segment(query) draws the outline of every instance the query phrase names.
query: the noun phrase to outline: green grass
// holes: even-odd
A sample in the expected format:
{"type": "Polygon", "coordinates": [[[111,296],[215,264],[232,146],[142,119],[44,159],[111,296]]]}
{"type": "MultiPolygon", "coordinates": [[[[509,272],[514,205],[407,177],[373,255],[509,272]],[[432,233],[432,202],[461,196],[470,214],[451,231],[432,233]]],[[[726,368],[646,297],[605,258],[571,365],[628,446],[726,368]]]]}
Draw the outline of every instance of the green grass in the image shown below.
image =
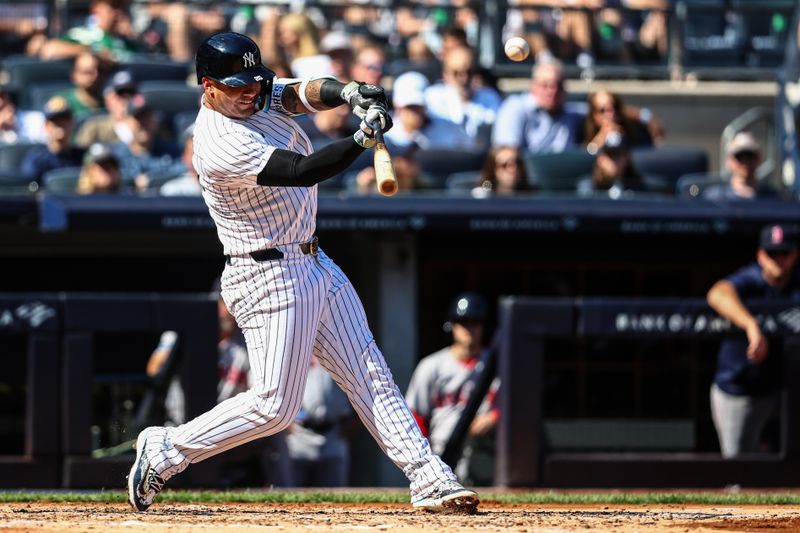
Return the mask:
{"type": "MultiPolygon", "coordinates": [[[[725,493],[721,492],[635,492],[627,493],[622,491],[604,492],[557,492],[553,491],[513,492],[499,492],[485,491],[480,495],[484,501],[514,504],[611,505],[654,505],[677,504],[730,505],[800,505],[800,493],[758,492],[725,493]]],[[[292,491],[270,490],[208,491],[167,490],[158,496],[161,503],[323,503],[407,503],[409,499],[407,491],[372,489],[368,491],[292,491]]],[[[118,503],[126,501],[126,493],[121,491],[74,492],[18,491],[2,491],[0,495],[0,503],[52,502],[97,503],[118,503]]]]}

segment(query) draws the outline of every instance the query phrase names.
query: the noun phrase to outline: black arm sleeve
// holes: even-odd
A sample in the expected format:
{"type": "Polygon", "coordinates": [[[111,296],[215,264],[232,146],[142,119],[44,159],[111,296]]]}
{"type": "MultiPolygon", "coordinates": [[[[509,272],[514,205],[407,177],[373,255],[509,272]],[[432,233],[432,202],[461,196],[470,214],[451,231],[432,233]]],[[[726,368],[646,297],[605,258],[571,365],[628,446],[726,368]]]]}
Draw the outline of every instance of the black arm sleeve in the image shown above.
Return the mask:
{"type": "Polygon", "coordinates": [[[265,186],[301,187],[308,187],[338,174],[349,166],[364,150],[353,138],[345,138],[327,145],[311,155],[305,156],[285,149],[276,149],[270,156],[264,168],[257,176],[257,184],[265,186]]]}
{"type": "Polygon", "coordinates": [[[339,81],[328,79],[324,79],[320,86],[320,99],[323,104],[330,107],[336,107],[344,103],[345,103],[341,96],[341,92],[345,85],[339,81]]]}

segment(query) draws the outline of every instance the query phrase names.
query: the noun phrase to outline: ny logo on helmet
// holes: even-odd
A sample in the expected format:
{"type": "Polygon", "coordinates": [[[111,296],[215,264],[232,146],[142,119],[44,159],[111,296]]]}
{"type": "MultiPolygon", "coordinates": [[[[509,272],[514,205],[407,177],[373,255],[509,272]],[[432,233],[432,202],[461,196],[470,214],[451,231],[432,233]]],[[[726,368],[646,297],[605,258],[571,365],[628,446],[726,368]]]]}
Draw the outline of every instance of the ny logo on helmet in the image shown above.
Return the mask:
{"type": "Polygon", "coordinates": [[[256,63],[253,52],[248,52],[243,55],[243,59],[244,67],[247,68],[255,66],[256,63]]]}

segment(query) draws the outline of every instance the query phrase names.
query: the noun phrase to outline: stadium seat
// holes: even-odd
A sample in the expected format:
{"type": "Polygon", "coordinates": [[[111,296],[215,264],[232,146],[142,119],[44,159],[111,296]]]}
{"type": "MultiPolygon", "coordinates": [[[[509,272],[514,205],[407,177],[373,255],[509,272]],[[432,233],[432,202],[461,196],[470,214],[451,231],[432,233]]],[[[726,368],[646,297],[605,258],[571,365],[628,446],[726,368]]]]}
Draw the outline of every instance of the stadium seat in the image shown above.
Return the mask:
{"type": "Polygon", "coordinates": [[[463,171],[450,174],[445,181],[445,190],[449,192],[458,194],[463,193],[469,193],[472,189],[478,185],[478,180],[481,173],[480,171],[463,171]]]}
{"type": "Polygon", "coordinates": [[[18,96],[17,106],[21,109],[35,109],[30,102],[30,88],[39,83],[57,82],[70,83],[71,62],[65,60],[47,61],[25,55],[14,55],[3,59],[2,69],[5,73],[7,81],[6,86],[18,96]]]}
{"type": "Polygon", "coordinates": [[[46,192],[72,192],[76,191],[81,171],[81,167],[63,167],[65,168],[54,169],[47,172],[43,175],[41,181],[46,192]]]}
{"type": "Polygon", "coordinates": [[[449,149],[426,149],[417,151],[415,155],[422,172],[430,177],[433,181],[432,185],[436,188],[443,188],[447,177],[455,172],[472,171],[478,171],[482,168],[486,155],[484,151],[449,149]]]}
{"type": "Polygon", "coordinates": [[[118,66],[122,70],[130,71],[137,83],[149,81],[178,81],[186,83],[189,77],[189,64],[165,59],[145,59],[144,58],[122,63],[118,66]]]}
{"type": "Polygon", "coordinates": [[[681,176],[708,172],[708,157],[705,151],[699,148],[687,147],[669,146],[665,147],[637,148],[632,151],[633,164],[640,173],[660,176],[665,179],[663,192],[671,192],[675,190],[675,184],[681,176]]]}
{"type": "Polygon", "coordinates": [[[14,144],[0,145],[0,186],[5,188],[10,187],[28,187],[32,181],[21,176],[19,170],[22,160],[30,148],[42,145],[38,143],[18,143],[14,144]]]}
{"type": "Polygon", "coordinates": [[[55,82],[42,82],[31,85],[27,90],[27,99],[30,110],[41,110],[49,99],[57,94],[70,90],[74,85],[70,82],[57,81],[55,82]]]}
{"type": "Polygon", "coordinates": [[[198,111],[196,110],[192,110],[190,111],[183,111],[175,114],[172,120],[173,122],[173,128],[179,138],[184,131],[195,122],[198,111]]]}
{"type": "MultiPolygon", "coordinates": [[[[184,112],[192,114],[194,119],[199,109],[201,92],[199,86],[190,86],[183,82],[171,81],[146,81],[139,84],[139,91],[145,98],[149,106],[159,113],[163,124],[168,128],[176,126],[174,120],[177,115],[184,112]]],[[[179,136],[181,131],[176,129],[173,133],[179,136]]]]}
{"type": "Polygon", "coordinates": [[[580,178],[587,175],[591,174],[594,164],[595,156],[584,150],[569,150],[561,153],[525,154],[523,160],[530,185],[542,191],[575,191],[580,178]]]}
{"type": "Polygon", "coordinates": [[[700,197],[705,189],[711,186],[723,185],[728,182],[721,176],[712,174],[700,173],[695,174],[688,174],[681,177],[677,180],[675,194],[680,198],[696,198],[700,197]]]}
{"type": "Polygon", "coordinates": [[[41,143],[18,143],[14,144],[4,144],[0,145],[0,171],[7,172],[17,172],[25,155],[29,149],[41,145],[41,143]]]}

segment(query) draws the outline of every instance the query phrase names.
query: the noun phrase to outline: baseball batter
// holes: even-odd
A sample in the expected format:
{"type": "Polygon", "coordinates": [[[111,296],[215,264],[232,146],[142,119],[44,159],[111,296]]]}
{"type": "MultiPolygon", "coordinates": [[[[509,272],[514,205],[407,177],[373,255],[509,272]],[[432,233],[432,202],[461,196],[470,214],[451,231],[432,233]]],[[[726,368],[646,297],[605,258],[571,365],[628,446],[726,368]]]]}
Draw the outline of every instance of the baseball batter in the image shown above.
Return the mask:
{"type": "Polygon", "coordinates": [[[197,78],[204,92],[194,131],[195,153],[193,163],[200,177],[204,197],[227,256],[222,279],[222,297],[245,335],[254,385],[249,390],[223,402],[200,416],[178,427],[147,427],[137,438],[136,459],[128,478],[129,501],[136,510],[146,511],[168,479],[197,462],[249,441],[279,432],[291,424],[300,409],[311,353],[332,376],[380,447],[409,479],[413,507],[473,511],[479,503],[478,494],[461,486],[450,468],[432,451],[400,393],[368,327],[363,307],[351,283],[336,264],[320,249],[314,236],[318,182],[340,173],[366,148],[374,145],[372,125],[386,131],[390,126],[383,88],[352,82],[343,84],[333,79],[278,79],[262,63],[258,45],[245,35],[227,32],[211,36],[201,44],[196,55],[197,78]],[[354,135],[332,143],[313,153],[309,140],[290,116],[335,107],[347,103],[363,121],[354,135]]]}

